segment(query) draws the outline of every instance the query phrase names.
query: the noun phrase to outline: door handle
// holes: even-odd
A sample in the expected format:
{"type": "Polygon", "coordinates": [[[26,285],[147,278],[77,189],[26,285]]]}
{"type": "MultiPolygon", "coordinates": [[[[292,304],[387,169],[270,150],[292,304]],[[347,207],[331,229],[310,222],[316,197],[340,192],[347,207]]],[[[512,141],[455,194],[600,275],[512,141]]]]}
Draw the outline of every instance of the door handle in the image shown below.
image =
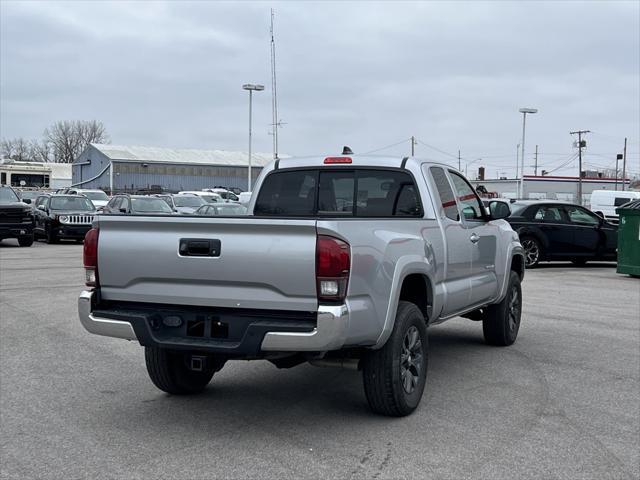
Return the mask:
{"type": "Polygon", "coordinates": [[[480,239],[480,237],[475,233],[473,233],[470,237],[470,241],[474,244],[478,243],[478,242],[480,239]]]}

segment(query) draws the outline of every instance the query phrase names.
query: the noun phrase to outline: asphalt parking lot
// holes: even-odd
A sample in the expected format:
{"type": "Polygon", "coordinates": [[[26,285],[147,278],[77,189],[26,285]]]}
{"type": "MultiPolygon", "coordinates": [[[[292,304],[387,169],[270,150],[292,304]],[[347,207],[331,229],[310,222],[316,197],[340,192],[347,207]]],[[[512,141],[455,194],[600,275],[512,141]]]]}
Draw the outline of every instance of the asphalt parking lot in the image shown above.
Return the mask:
{"type": "Polygon", "coordinates": [[[393,419],[374,416],[368,410],[358,372],[302,366],[282,371],[267,362],[231,362],[217,375],[204,395],[193,397],[171,397],[157,390],[147,378],[142,349],[137,343],[89,335],[77,320],[76,298],[83,285],[80,244],[47,245],[38,241],[32,248],[18,248],[13,240],[0,243],[0,478],[451,478],[623,479],[640,477],[640,280],[616,274],[611,264],[593,264],[581,269],[562,263],[528,271],[523,285],[524,305],[522,325],[517,343],[508,349],[485,346],[480,324],[459,318],[430,329],[430,361],[427,388],[420,408],[409,418],[393,419]]]}

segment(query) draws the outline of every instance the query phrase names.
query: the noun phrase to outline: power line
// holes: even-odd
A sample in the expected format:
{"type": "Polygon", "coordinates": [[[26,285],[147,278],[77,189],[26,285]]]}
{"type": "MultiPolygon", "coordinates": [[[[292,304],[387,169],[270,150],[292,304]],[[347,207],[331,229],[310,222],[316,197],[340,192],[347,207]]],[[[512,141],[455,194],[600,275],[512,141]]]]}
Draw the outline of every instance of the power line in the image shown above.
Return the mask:
{"type": "Polygon", "coordinates": [[[389,148],[405,143],[411,140],[411,138],[407,138],[395,143],[378,148],[375,149],[367,152],[364,152],[363,155],[365,155],[369,154],[388,149],[389,148]]]}
{"type": "MultiPolygon", "coordinates": [[[[455,159],[458,160],[458,155],[453,154],[442,150],[438,148],[428,144],[418,139],[416,139],[417,142],[433,150],[450,157],[455,159]]],[[[465,157],[460,157],[461,159],[465,159],[465,157]]]]}

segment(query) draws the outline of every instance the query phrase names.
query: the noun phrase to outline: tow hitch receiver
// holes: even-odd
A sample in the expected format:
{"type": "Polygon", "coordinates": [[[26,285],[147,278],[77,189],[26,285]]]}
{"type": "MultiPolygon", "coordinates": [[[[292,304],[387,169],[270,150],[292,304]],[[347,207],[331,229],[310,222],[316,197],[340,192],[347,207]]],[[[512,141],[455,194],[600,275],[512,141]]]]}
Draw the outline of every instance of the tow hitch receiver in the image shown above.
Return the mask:
{"type": "Polygon", "coordinates": [[[190,369],[193,371],[197,372],[201,372],[205,369],[206,356],[192,355],[190,358],[190,369]]]}

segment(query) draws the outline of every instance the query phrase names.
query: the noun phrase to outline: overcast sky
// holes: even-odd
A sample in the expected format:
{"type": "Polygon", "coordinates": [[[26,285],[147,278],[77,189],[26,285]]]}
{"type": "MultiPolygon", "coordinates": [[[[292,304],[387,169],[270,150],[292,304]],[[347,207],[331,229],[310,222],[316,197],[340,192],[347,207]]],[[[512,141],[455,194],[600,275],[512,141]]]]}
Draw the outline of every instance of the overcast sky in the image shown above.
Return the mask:
{"type": "MultiPolygon", "coordinates": [[[[254,96],[254,151],[271,152],[270,28],[270,7],[275,9],[279,113],[284,125],[279,131],[281,152],[292,155],[336,153],[346,144],[359,154],[402,142],[377,153],[402,155],[410,153],[410,136],[417,137],[416,156],[456,163],[458,148],[471,170],[485,164],[490,175],[515,173],[516,147],[521,138],[522,118],[519,107],[538,107],[539,113],[527,118],[526,163],[532,166],[535,144],[539,145],[541,168],[549,170],[562,166],[574,152],[570,130],[589,129],[586,165],[611,167],[627,135],[631,171],[640,174],[640,1],[541,2],[338,2],[230,3],[208,2],[20,2],[0,0],[0,137],[39,137],[46,126],[61,119],[97,119],[104,123],[114,144],[246,150],[248,130],[248,95],[241,87],[243,83],[264,83],[266,90],[254,96]]],[[[577,160],[553,173],[577,174],[577,160]]]]}

